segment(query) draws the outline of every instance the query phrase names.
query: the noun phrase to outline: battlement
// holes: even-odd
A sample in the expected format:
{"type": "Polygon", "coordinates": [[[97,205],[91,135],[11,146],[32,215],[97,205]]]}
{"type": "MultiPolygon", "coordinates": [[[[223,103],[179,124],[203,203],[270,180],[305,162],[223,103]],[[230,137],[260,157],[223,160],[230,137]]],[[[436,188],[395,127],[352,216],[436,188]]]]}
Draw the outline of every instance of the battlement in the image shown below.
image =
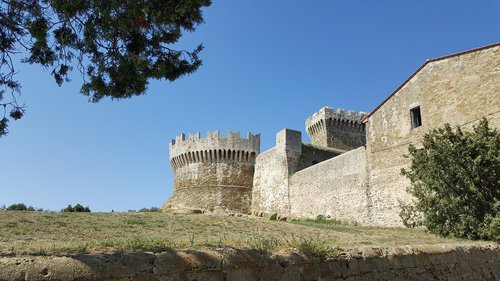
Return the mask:
{"type": "Polygon", "coordinates": [[[364,134],[365,132],[365,125],[362,123],[363,119],[369,114],[364,112],[357,112],[350,110],[346,112],[345,110],[340,108],[336,110],[329,107],[323,107],[320,111],[313,114],[313,115],[306,119],[306,130],[311,139],[313,145],[328,147],[346,150],[352,149],[364,144],[365,140],[364,134]]]}
{"type": "Polygon", "coordinates": [[[346,111],[340,107],[336,110],[330,107],[325,106],[311,116],[306,119],[306,127],[307,131],[323,124],[328,120],[331,120],[335,122],[353,126],[361,124],[363,120],[369,113],[363,112],[357,112],[350,110],[346,111]]]}
{"type": "Polygon", "coordinates": [[[190,134],[187,139],[184,133],[176,137],[169,145],[170,158],[171,166],[175,169],[188,164],[198,162],[225,162],[229,161],[244,162],[254,162],[256,156],[260,151],[260,134],[247,133],[247,138],[240,138],[240,132],[228,131],[227,136],[222,138],[219,130],[212,132],[207,132],[207,137],[201,137],[200,133],[190,134]]]}

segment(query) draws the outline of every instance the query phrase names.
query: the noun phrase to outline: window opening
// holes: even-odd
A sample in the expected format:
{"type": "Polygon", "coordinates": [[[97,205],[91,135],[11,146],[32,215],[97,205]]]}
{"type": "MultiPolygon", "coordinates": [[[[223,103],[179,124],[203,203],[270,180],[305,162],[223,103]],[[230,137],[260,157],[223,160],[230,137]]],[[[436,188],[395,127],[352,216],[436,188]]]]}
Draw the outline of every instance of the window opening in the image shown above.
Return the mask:
{"type": "Polygon", "coordinates": [[[412,129],[415,128],[420,127],[422,124],[421,114],[420,107],[416,107],[410,110],[411,119],[411,123],[412,129]]]}

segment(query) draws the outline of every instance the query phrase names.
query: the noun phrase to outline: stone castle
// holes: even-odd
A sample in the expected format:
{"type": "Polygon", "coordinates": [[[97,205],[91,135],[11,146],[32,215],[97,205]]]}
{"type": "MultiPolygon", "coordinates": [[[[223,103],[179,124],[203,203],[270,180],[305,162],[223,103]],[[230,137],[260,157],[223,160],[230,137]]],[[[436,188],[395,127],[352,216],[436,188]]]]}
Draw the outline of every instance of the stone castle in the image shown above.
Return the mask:
{"type": "Polygon", "coordinates": [[[186,139],[183,134],[170,143],[170,163],[174,171],[174,195],[165,205],[164,209],[190,209],[212,211],[218,209],[264,216],[274,214],[290,218],[313,218],[320,215],[367,225],[382,226],[402,226],[399,216],[399,202],[409,202],[413,198],[405,191],[410,182],[400,174],[401,168],[407,167],[411,160],[404,157],[410,144],[419,147],[425,133],[446,123],[468,129],[484,116],[488,119],[491,127],[500,127],[500,43],[490,45],[438,58],[427,61],[370,113],[347,111],[325,107],[306,120],[306,130],[311,140],[310,144],[302,143],[301,132],[288,129],[281,130],[276,136],[276,146],[260,154],[260,136],[249,134],[247,138],[240,138],[239,133],[229,132],[226,138],[220,137],[219,132],[210,133],[203,139],[199,134],[191,135],[186,139]]]}

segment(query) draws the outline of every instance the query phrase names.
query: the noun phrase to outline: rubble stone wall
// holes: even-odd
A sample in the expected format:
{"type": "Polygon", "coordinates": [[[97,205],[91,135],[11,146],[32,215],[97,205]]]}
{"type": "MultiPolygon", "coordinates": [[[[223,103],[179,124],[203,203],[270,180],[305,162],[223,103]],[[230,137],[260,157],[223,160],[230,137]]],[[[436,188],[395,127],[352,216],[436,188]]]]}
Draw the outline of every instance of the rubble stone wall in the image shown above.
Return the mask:
{"type": "Polygon", "coordinates": [[[13,281],[63,280],[67,281],[80,280],[107,280],[112,281],[125,280],[132,281],[155,280],[190,281],[194,280],[215,281],[320,281],[413,280],[463,280],[486,281],[500,279],[500,251],[498,247],[423,246],[390,248],[367,248],[353,251],[336,259],[322,260],[297,254],[286,256],[266,257],[251,251],[240,251],[227,248],[212,252],[190,251],[180,252],[115,254],[107,255],[84,255],[69,257],[39,256],[0,257],[0,280],[13,281]]]}

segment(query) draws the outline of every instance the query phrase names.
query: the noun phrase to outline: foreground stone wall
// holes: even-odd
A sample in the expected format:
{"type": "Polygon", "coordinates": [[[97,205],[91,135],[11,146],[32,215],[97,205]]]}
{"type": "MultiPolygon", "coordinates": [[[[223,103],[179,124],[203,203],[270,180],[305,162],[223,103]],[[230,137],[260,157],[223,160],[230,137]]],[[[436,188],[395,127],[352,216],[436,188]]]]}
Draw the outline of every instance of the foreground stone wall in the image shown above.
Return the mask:
{"type": "Polygon", "coordinates": [[[368,184],[365,148],[360,147],[300,171],[290,176],[289,188],[290,207],[290,215],[295,218],[314,218],[318,215],[323,215],[342,220],[349,221],[355,221],[362,224],[369,224],[368,220],[369,212],[366,193],[368,184]]]}
{"type": "Polygon", "coordinates": [[[67,280],[107,280],[114,281],[123,280],[132,281],[136,280],[207,281],[332,281],[347,280],[351,281],[382,280],[386,281],[399,280],[470,280],[479,281],[500,279],[500,251],[499,247],[459,246],[410,246],[391,248],[366,248],[348,252],[338,258],[325,261],[295,253],[290,256],[279,256],[271,257],[263,256],[251,251],[241,251],[225,248],[212,252],[189,251],[183,252],[143,253],[100,255],[84,255],[69,257],[32,256],[16,257],[0,257],[0,280],[10,281],[67,280]]]}
{"type": "Polygon", "coordinates": [[[407,201],[412,200],[406,190],[409,184],[408,180],[400,174],[401,169],[409,165],[410,159],[402,157],[407,154],[409,143],[420,147],[424,134],[430,130],[442,126],[446,123],[468,129],[480,119],[485,116],[489,120],[492,127],[500,128],[500,46],[496,45],[479,50],[468,52],[430,61],[425,64],[389,98],[369,116],[366,124],[369,179],[369,185],[368,200],[372,206],[371,224],[383,226],[400,226],[398,200],[407,201]],[[410,110],[420,106],[422,125],[412,129],[410,110]]]}

